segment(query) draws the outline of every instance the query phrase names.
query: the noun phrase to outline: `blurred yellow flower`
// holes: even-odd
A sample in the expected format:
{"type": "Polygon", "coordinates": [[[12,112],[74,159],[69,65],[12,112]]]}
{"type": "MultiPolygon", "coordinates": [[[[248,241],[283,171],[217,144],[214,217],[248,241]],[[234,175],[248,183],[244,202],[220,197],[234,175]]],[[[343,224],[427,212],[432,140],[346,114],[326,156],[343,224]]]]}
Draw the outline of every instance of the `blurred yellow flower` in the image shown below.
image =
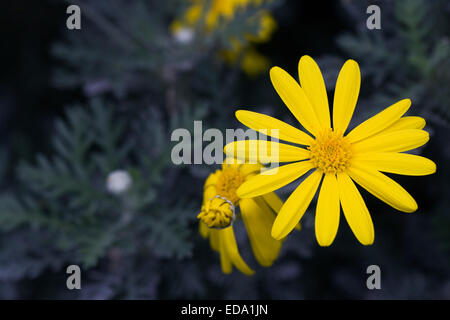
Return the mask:
{"type": "Polygon", "coordinates": [[[233,265],[244,274],[251,276],[254,272],[242,258],[238,250],[232,223],[235,219],[235,208],[240,207],[240,215],[246,228],[254,256],[260,265],[266,267],[271,266],[277,257],[281,248],[281,241],[272,238],[270,232],[277,213],[283,203],[273,191],[256,197],[241,199],[236,192],[240,185],[259,172],[262,166],[258,164],[233,164],[226,161],[223,165],[221,170],[217,170],[206,179],[204,186],[203,204],[198,217],[200,221],[199,232],[205,238],[209,238],[211,248],[220,253],[221,267],[223,272],[227,274],[231,273],[233,265]]]}
{"type": "MultiPolygon", "coordinates": [[[[434,162],[426,158],[404,152],[421,146],[429,140],[429,134],[423,130],[425,123],[424,118],[413,116],[403,117],[412,103],[408,98],[397,102],[359,125],[347,134],[345,134],[355,108],[359,94],[361,77],[358,64],[353,60],[348,60],[340,70],[335,89],[332,116],[331,120],[326,89],[320,69],[310,56],[302,56],[298,66],[300,84],[279,67],[273,67],[270,71],[270,77],[275,90],[295,117],[311,135],[274,118],[258,113],[242,110],[236,112],[237,119],[246,126],[258,131],[278,129],[279,139],[305,146],[305,148],[280,143],[278,147],[279,153],[279,162],[295,162],[268,170],[263,174],[255,175],[240,186],[236,194],[241,198],[256,197],[276,190],[312,171],[289,197],[282,207],[274,222],[271,233],[275,239],[281,239],[288,235],[304,214],[321,183],[316,210],[315,227],[317,242],[322,246],[328,246],[334,241],[339,225],[341,205],[345,217],[356,238],[364,245],[371,245],[374,240],[374,229],[370,214],[354,182],[394,208],[404,212],[412,212],[418,209],[416,201],[403,187],[381,172],[415,176],[432,174],[437,170],[434,162]]],[[[224,147],[227,156],[240,157],[235,151],[242,147],[242,142],[233,142],[224,147]]],[[[257,150],[250,150],[245,157],[249,158],[257,150]]],[[[258,144],[268,143],[262,140],[258,144]]]]}
{"type": "MultiPolygon", "coordinates": [[[[180,35],[184,35],[188,29],[191,35],[194,29],[207,33],[217,29],[222,24],[231,23],[237,11],[244,10],[250,6],[258,7],[269,0],[190,0],[191,4],[186,10],[180,19],[175,20],[170,27],[171,31],[175,36],[180,35]],[[201,21],[203,16],[204,21],[201,21]]],[[[256,34],[243,34],[246,43],[236,39],[229,39],[231,48],[222,50],[221,55],[227,63],[234,64],[240,61],[240,66],[245,73],[251,76],[256,75],[265,71],[270,67],[267,58],[260,54],[253,48],[252,44],[268,42],[277,26],[276,22],[268,10],[257,10],[255,14],[249,17],[247,21],[258,26],[258,30],[256,34]]]]}
{"type": "Polygon", "coordinates": [[[250,46],[245,50],[242,49],[226,50],[221,53],[221,55],[225,61],[231,64],[237,63],[238,60],[240,60],[240,66],[243,71],[249,76],[256,76],[268,70],[270,66],[270,62],[266,57],[250,46]]]}

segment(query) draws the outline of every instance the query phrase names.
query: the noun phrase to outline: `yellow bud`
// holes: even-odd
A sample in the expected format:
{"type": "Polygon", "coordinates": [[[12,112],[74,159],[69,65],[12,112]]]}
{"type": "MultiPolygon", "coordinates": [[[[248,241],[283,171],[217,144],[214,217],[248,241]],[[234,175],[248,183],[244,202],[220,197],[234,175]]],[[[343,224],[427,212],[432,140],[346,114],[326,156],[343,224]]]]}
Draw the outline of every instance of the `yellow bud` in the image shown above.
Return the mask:
{"type": "Polygon", "coordinates": [[[205,203],[202,207],[200,212],[197,217],[199,219],[203,222],[210,228],[216,228],[220,229],[225,228],[231,225],[234,219],[235,215],[235,210],[234,206],[231,201],[219,196],[215,196],[215,197],[205,202],[205,203]]]}

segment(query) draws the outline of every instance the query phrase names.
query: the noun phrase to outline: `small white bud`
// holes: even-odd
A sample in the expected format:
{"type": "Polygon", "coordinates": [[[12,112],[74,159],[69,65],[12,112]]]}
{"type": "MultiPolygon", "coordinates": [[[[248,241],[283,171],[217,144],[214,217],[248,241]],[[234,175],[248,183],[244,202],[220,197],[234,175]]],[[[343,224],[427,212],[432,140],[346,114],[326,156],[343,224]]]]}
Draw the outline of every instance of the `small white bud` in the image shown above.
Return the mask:
{"type": "Polygon", "coordinates": [[[106,182],[106,189],[111,193],[119,195],[127,191],[130,187],[132,183],[132,181],[131,177],[127,171],[123,170],[116,170],[108,174],[108,176],[106,182]]]}
{"type": "Polygon", "coordinates": [[[181,44],[187,44],[189,43],[193,40],[194,36],[194,32],[192,29],[188,28],[181,28],[174,33],[174,37],[177,42],[181,44]]]}

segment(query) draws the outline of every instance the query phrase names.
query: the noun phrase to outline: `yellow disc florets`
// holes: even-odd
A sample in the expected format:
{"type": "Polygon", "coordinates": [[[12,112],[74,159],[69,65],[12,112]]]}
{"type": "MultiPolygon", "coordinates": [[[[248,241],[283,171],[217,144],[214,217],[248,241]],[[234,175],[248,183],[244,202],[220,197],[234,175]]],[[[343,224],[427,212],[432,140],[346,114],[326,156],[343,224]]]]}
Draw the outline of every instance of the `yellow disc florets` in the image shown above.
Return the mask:
{"type": "Polygon", "coordinates": [[[330,129],[319,134],[314,141],[308,148],[311,155],[311,161],[316,168],[326,174],[330,173],[334,174],[345,171],[349,166],[349,161],[351,157],[351,144],[340,134],[335,132],[330,129]]]}
{"type": "Polygon", "coordinates": [[[197,217],[203,222],[210,228],[225,228],[231,225],[235,216],[234,210],[234,206],[231,202],[226,199],[219,196],[218,196],[206,201],[197,217]]]}
{"type": "Polygon", "coordinates": [[[221,171],[217,180],[216,187],[218,195],[225,198],[233,203],[233,205],[237,205],[239,198],[236,192],[240,185],[244,182],[245,178],[244,177],[239,170],[238,166],[228,165],[224,165],[221,171]]]}

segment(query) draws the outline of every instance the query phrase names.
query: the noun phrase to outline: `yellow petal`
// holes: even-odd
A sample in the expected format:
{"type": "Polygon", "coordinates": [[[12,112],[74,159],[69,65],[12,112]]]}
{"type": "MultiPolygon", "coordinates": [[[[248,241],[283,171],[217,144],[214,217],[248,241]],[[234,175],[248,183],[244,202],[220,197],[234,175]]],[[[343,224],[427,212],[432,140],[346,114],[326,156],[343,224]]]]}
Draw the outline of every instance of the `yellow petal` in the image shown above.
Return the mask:
{"type": "MultiPolygon", "coordinates": [[[[277,215],[281,209],[283,205],[283,201],[279,198],[277,194],[273,192],[271,192],[261,196],[277,215]]],[[[301,230],[301,225],[302,224],[298,223],[295,228],[297,230],[301,230]]]]}
{"type": "Polygon", "coordinates": [[[269,163],[290,162],[304,160],[310,158],[310,152],[305,149],[290,145],[271,141],[261,140],[241,140],[239,141],[235,141],[228,144],[224,147],[224,153],[229,157],[233,157],[244,161],[248,163],[255,163],[259,162],[264,163],[269,163]]]}
{"type": "Polygon", "coordinates": [[[262,195],[263,198],[272,209],[275,213],[278,213],[281,208],[283,204],[282,200],[279,197],[276,193],[272,192],[262,195]]]}
{"type": "Polygon", "coordinates": [[[272,238],[270,233],[275,217],[263,199],[258,199],[261,201],[256,201],[257,198],[254,199],[242,199],[239,205],[241,209],[241,213],[249,238],[252,249],[259,264],[265,267],[271,266],[277,257],[281,248],[281,242],[272,238]]]}
{"type": "Polygon", "coordinates": [[[436,164],[432,161],[424,157],[415,155],[400,153],[389,152],[385,153],[367,153],[356,155],[352,160],[352,162],[359,163],[370,166],[379,171],[397,174],[406,175],[417,176],[433,174],[436,170],[436,164]]]}
{"type": "Polygon", "coordinates": [[[206,201],[208,201],[213,198],[217,194],[217,190],[215,185],[211,185],[207,187],[206,187],[203,194],[203,203],[204,205],[206,201]]]}
{"type": "Polygon", "coordinates": [[[214,229],[210,229],[210,237],[209,235],[210,244],[211,248],[215,251],[220,251],[220,243],[219,234],[219,230],[214,229]]]}
{"type": "Polygon", "coordinates": [[[358,189],[348,175],[344,173],[337,174],[337,180],[339,187],[339,197],[345,217],[353,233],[360,243],[364,245],[371,245],[374,240],[374,229],[371,217],[358,189]]]}
{"type": "Polygon", "coordinates": [[[336,84],[333,106],[333,129],[344,134],[348,126],[353,114],[358,98],[360,86],[361,78],[359,67],[356,61],[350,59],[345,62],[339,74],[336,84]]]}
{"type": "Polygon", "coordinates": [[[217,194],[216,185],[219,175],[219,170],[215,170],[217,171],[209,175],[205,182],[204,186],[203,199],[203,204],[207,201],[214,197],[217,194]]]}
{"type": "Polygon", "coordinates": [[[399,119],[394,123],[384,130],[381,132],[384,133],[401,130],[408,129],[419,129],[419,130],[424,128],[426,124],[426,122],[424,118],[416,116],[407,116],[399,119]]]}
{"type": "Polygon", "coordinates": [[[311,162],[307,161],[302,161],[274,168],[263,172],[250,178],[241,185],[237,190],[237,195],[241,198],[249,198],[262,195],[271,192],[284,186],[298,178],[313,168],[311,162]]]}
{"type": "Polygon", "coordinates": [[[298,68],[300,84],[314,109],[322,128],[325,129],[331,128],[330,117],[330,112],[328,102],[328,97],[323,77],[319,67],[315,61],[310,56],[304,55],[299,61],[298,68]]]}
{"type": "Polygon", "coordinates": [[[308,207],[318,188],[322,175],[322,173],[316,170],[302,182],[290,196],[284,204],[277,216],[273,225],[271,233],[274,238],[279,240],[288,235],[300,220],[308,207]]]}
{"type": "Polygon", "coordinates": [[[256,174],[260,172],[262,168],[264,168],[261,164],[257,163],[258,164],[242,164],[239,169],[240,173],[245,177],[249,176],[250,175],[256,174]]]}
{"type": "Polygon", "coordinates": [[[309,145],[313,142],[313,138],[304,132],[284,122],[272,117],[259,113],[243,110],[238,110],[235,114],[236,118],[243,124],[248,127],[254,130],[262,133],[272,137],[302,145],[309,145]]]}
{"type": "Polygon", "coordinates": [[[410,150],[421,146],[429,140],[429,135],[426,131],[415,129],[406,129],[404,130],[387,132],[378,134],[364,140],[358,142],[352,145],[352,149],[355,153],[382,152],[401,152],[410,150]]]}
{"type": "Polygon", "coordinates": [[[199,232],[202,237],[206,239],[206,237],[207,239],[210,233],[210,229],[206,226],[206,224],[201,221],[199,223],[199,232]]]}
{"type": "Polygon", "coordinates": [[[218,231],[220,232],[220,237],[223,237],[224,244],[224,248],[226,253],[234,266],[245,275],[251,275],[255,273],[245,262],[242,258],[239,253],[234,234],[233,227],[229,227],[218,231]]]}
{"type": "Polygon", "coordinates": [[[224,237],[220,237],[220,233],[219,236],[220,251],[219,249],[220,256],[220,259],[222,272],[226,274],[230,274],[232,271],[232,264],[230,259],[227,253],[225,245],[224,237]]]}
{"type": "Polygon", "coordinates": [[[278,67],[273,67],[270,71],[270,77],[273,85],[278,94],[295,117],[303,126],[307,130],[314,135],[318,133],[321,127],[316,115],[305,93],[298,83],[284,70],[278,67]]]}
{"type": "Polygon", "coordinates": [[[396,182],[390,178],[369,166],[358,163],[359,164],[354,164],[348,169],[348,173],[352,179],[376,197],[398,210],[405,212],[412,212],[416,211],[418,207],[416,202],[412,196],[402,187],[396,182]]]}
{"type": "Polygon", "coordinates": [[[205,182],[204,187],[205,187],[216,184],[217,181],[219,176],[219,172],[220,171],[216,170],[217,171],[209,175],[205,182]]]}
{"type": "Polygon", "coordinates": [[[409,108],[411,104],[411,99],[404,99],[387,108],[382,111],[374,116],[365,121],[352,130],[347,136],[348,141],[352,143],[362,140],[375,134],[379,132],[393,124],[400,119],[400,118],[409,108]]]}
{"type": "Polygon", "coordinates": [[[334,174],[327,174],[324,178],[319,194],[316,210],[315,225],[315,231],[317,240],[320,246],[329,246],[334,240],[338,230],[340,214],[339,189],[336,177],[334,174]]]}

